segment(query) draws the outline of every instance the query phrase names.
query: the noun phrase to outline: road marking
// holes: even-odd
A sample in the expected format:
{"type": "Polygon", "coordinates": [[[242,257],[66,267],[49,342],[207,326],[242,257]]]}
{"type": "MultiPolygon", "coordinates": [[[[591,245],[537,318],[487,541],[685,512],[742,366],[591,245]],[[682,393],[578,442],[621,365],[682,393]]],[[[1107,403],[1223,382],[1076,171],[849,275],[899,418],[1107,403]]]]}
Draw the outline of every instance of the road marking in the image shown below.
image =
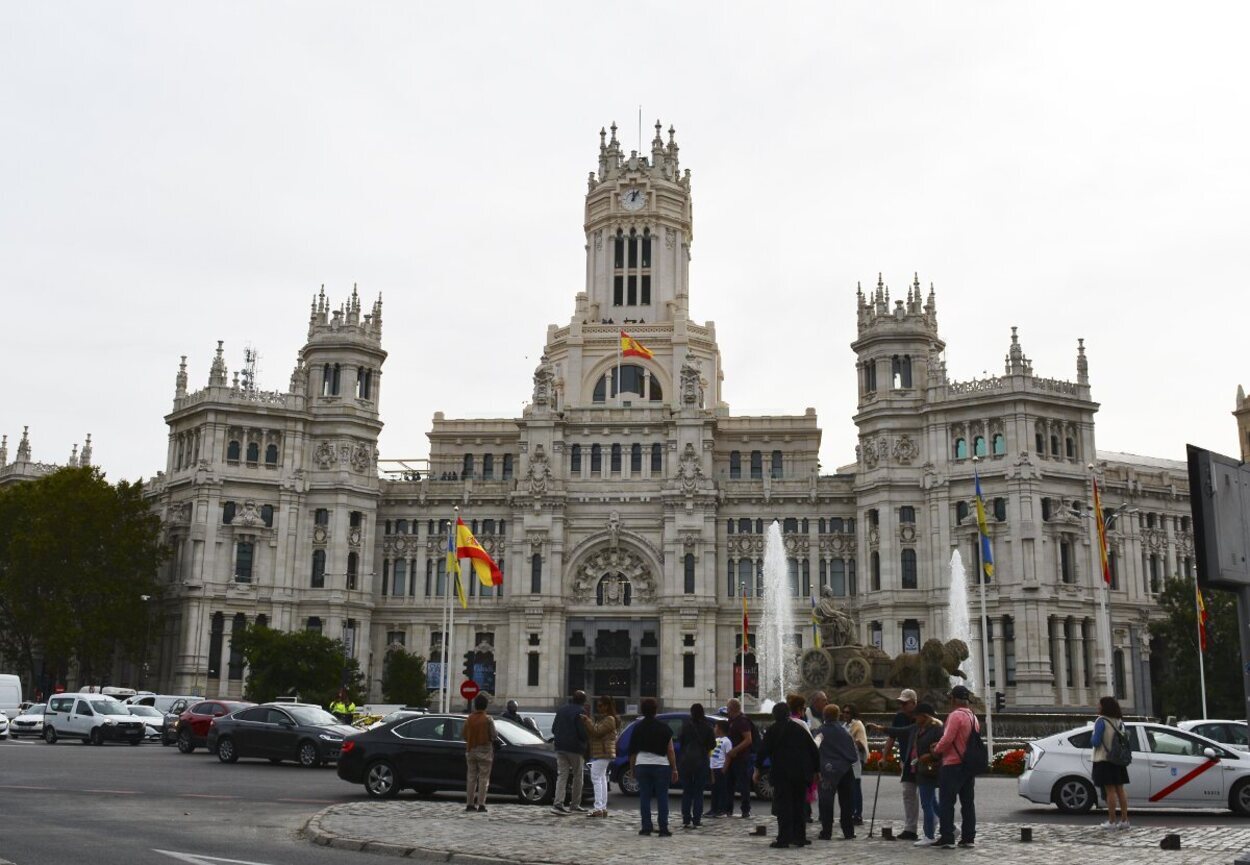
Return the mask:
{"type": "Polygon", "coordinates": [[[231,800],[239,798],[238,796],[219,794],[185,794],[177,794],[181,797],[188,798],[195,798],[219,800],[231,800]]]}
{"type": "Polygon", "coordinates": [[[323,800],[313,799],[291,798],[280,798],[275,800],[279,802],[306,804],[334,804],[339,800],[323,800]]]}
{"type": "Polygon", "coordinates": [[[230,865],[266,865],[268,864],[250,861],[208,856],[198,854],[184,853],[153,848],[153,852],[165,855],[191,865],[207,865],[207,863],[230,863],[230,865]]]}
{"type": "Polygon", "coordinates": [[[84,789],[83,792],[89,793],[106,794],[129,795],[139,795],[139,791],[102,789],[84,789]]]}
{"type": "Polygon", "coordinates": [[[1197,766],[1191,771],[1149,798],[1149,802],[1153,803],[1161,800],[1185,785],[1192,780],[1216,765],[1220,761],[1214,760],[1210,760],[1197,766]]]}
{"type": "Polygon", "coordinates": [[[0,789],[11,789],[30,790],[53,791],[58,788],[42,786],[16,785],[0,785],[0,789]]]}

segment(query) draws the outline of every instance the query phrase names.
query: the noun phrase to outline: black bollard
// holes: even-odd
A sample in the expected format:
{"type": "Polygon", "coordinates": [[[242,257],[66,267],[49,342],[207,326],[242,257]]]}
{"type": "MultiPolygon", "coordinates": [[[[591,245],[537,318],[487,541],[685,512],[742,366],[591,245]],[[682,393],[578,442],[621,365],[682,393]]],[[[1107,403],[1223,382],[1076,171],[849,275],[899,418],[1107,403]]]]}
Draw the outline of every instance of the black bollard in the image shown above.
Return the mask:
{"type": "Polygon", "coordinates": [[[1179,834],[1169,833],[1160,841],[1160,848],[1166,850],[1181,850],[1181,840],[1179,834]]]}
{"type": "Polygon", "coordinates": [[[881,828],[881,839],[889,841],[895,840],[892,831],[891,827],[886,826],[881,828]]]}
{"type": "Polygon", "coordinates": [[[1032,827],[1022,827],[1020,831],[1020,842],[1025,843],[1029,843],[1033,841],[1032,827]]]}

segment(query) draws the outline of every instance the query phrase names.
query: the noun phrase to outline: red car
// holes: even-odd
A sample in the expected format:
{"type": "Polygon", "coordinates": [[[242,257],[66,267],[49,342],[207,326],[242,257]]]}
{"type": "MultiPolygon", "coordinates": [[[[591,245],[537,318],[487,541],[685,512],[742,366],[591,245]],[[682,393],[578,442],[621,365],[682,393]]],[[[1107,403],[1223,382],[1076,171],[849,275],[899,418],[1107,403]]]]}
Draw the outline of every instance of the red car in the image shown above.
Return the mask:
{"type": "Polygon", "coordinates": [[[176,738],[178,749],[181,753],[190,754],[198,747],[205,747],[209,729],[215,719],[256,704],[249,702],[213,699],[193,703],[179,716],[176,727],[176,738]]]}

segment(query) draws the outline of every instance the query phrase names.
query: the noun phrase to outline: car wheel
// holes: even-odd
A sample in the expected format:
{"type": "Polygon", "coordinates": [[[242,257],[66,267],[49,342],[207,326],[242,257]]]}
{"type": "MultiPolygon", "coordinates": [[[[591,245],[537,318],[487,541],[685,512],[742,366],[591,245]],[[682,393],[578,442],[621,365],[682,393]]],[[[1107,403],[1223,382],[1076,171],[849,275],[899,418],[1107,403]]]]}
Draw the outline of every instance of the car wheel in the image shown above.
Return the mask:
{"type": "Polygon", "coordinates": [[[238,755],[235,747],[232,741],[229,737],[218,739],[217,746],[217,755],[219,760],[223,763],[235,763],[238,759],[238,755]]]}
{"type": "Polygon", "coordinates": [[[1239,816],[1245,817],[1250,816],[1250,780],[1243,780],[1232,788],[1229,801],[1229,806],[1232,811],[1239,816]]]}
{"type": "Polygon", "coordinates": [[[316,768],[322,765],[322,760],[316,745],[310,741],[302,741],[298,747],[297,752],[297,760],[302,767],[309,768],[316,768]]]}
{"type": "Polygon", "coordinates": [[[103,737],[100,728],[96,727],[91,730],[90,737],[90,744],[97,746],[103,746],[103,737]]]}
{"type": "Polygon", "coordinates": [[[524,804],[541,804],[552,800],[554,795],[554,779],[550,771],[538,766],[527,766],[522,769],[517,778],[516,790],[519,801],[524,804]]]}
{"type": "Polygon", "coordinates": [[[367,793],[371,798],[384,799],[391,799],[397,795],[399,788],[393,766],[385,761],[376,761],[366,768],[364,785],[367,793]]]}
{"type": "Polygon", "coordinates": [[[43,731],[43,739],[48,744],[55,744],[58,738],[55,729],[52,727],[45,727],[43,731]]]}
{"type": "Polygon", "coordinates": [[[638,782],[631,768],[627,767],[621,771],[618,781],[618,786],[622,794],[629,796],[637,796],[639,793],[639,787],[638,782]]]}
{"type": "Polygon", "coordinates": [[[774,791],[770,779],[766,773],[762,773],[759,782],[754,785],[753,791],[756,797],[762,801],[772,801],[774,797],[774,791]]]}
{"type": "Polygon", "coordinates": [[[1052,800],[1062,813],[1085,814],[1093,808],[1096,801],[1096,793],[1092,785],[1086,779],[1075,777],[1060,779],[1052,790],[1052,800]]]}
{"type": "Polygon", "coordinates": [[[179,734],[177,741],[177,746],[180,753],[189,754],[195,750],[195,745],[192,743],[189,731],[185,730],[179,734]]]}

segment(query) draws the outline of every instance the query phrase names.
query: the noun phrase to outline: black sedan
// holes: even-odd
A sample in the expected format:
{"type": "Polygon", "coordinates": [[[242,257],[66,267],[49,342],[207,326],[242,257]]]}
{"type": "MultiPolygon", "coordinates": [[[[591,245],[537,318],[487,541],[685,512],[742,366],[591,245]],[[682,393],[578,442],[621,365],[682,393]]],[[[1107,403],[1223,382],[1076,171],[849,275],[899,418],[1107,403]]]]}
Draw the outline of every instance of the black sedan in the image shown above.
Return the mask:
{"type": "MultiPolygon", "coordinates": [[[[436,714],[401,719],[358,734],[344,743],[337,767],[339,777],[352,783],[363,784],[368,795],[375,798],[392,798],[402,789],[411,788],[425,797],[438,790],[464,790],[466,786],[466,750],[462,738],[465,716],[436,714]]],[[[530,730],[512,722],[496,719],[497,736],[489,790],[493,794],[515,795],[523,804],[539,804],[552,802],[557,772],[556,757],[551,745],[530,730]]],[[[587,768],[584,775],[583,797],[593,794],[587,768]]]]}
{"type": "Polygon", "coordinates": [[[341,724],[333,715],[315,705],[288,703],[271,703],[242,709],[230,715],[214,719],[208,731],[207,746],[224,763],[233,763],[242,757],[268,758],[273,764],[292,759],[304,767],[313,768],[338,758],[345,739],[359,731],[341,724]]]}

